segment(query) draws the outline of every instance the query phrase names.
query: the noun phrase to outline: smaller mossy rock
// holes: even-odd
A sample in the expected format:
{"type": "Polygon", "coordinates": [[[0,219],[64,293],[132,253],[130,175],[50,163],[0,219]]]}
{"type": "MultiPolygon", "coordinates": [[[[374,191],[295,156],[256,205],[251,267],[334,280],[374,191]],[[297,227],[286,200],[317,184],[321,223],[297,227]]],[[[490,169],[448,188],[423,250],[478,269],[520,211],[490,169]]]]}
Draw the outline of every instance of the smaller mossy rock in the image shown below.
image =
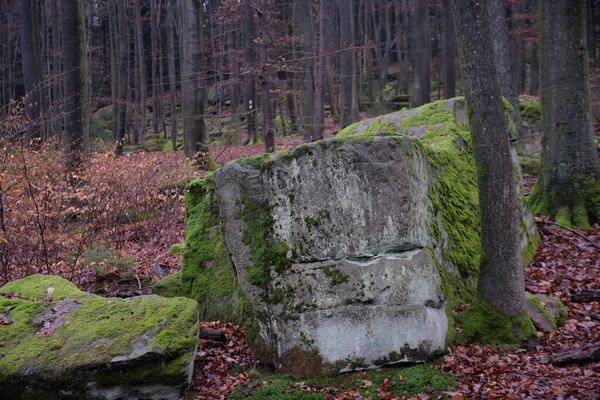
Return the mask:
{"type": "Polygon", "coordinates": [[[146,151],[150,152],[157,151],[163,151],[164,146],[170,141],[167,139],[147,139],[144,146],[146,151]]]}
{"type": "Polygon", "coordinates": [[[565,307],[559,299],[554,297],[549,297],[540,294],[534,295],[529,294],[526,296],[527,304],[527,310],[530,317],[536,328],[546,331],[556,331],[559,326],[563,325],[566,320],[567,315],[567,311],[565,307]]]}
{"type": "Polygon", "coordinates": [[[157,282],[154,286],[152,290],[153,293],[163,297],[178,297],[183,295],[181,274],[181,270],[157,282]]]}
{"type": "Polygon", "coordinates": [[[27,278],[9,283],[0,289],[0,316],[10,324],[0,326],[0,398],[5,399],[112,399],[178,399],[180,394],[190,383],[194,357],[198,339],[198,319],[197,302],[183,298],[168,299],[156,296],[143,296],[127,299],[105,298],[82,292],[71,283],[58,277],[34,275],[27,278]]]}

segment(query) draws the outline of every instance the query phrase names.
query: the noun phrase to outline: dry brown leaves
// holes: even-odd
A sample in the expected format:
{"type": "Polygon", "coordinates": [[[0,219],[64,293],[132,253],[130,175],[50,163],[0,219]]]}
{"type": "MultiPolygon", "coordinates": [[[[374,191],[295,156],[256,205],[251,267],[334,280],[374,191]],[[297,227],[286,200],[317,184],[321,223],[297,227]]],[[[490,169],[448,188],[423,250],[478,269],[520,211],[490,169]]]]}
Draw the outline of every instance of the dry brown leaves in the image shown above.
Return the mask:
{"type": "Polygon", "coordinates": [[[571,295],[585,289],[600,288],[600,253],[594,245],[600,245],[600,232],[597,225],[591,232],[576,231],[580,235],[566,230],[559,230],[549,218],[540,218],[537,225],[544,242],[532,262],[526,269],[526,290],[531,293],[540,293],[561,298],[569,312],[568,321],[555,333],[539,333],[540,343],[531,350],[520,349],[516,351],[474,345],[454,347],[446,358],[442,368],[459,375],[457,394],[472,399],[571,399],[594,399],[600,391],[600,362],[581,366],[555,367],[546,361],[551,355],[577,348],[600,340],[600,323],[589,318],[584,312],[600,314],[600,306],[597,302],[585,304],[570,302],[571,295]]]}
{"type": "Polygon", "coordinates": [[[225,399],[235,388],[239,384],[248,380],[248,375],[245,371],[230,376],[230,369],[234,367],[241,367],[247,369],[255,365],[253,353],[248,348],[243,330],[239,327],[218,322],[200,323],[200,329],[209,329],[224,330],[227,340],[224,344],[214,345],[201,338],[196,356],[191,390],[192,396],[188,393],[183,395],[182,399],[192,399],[196,400],[207,399],[225,399]]]}

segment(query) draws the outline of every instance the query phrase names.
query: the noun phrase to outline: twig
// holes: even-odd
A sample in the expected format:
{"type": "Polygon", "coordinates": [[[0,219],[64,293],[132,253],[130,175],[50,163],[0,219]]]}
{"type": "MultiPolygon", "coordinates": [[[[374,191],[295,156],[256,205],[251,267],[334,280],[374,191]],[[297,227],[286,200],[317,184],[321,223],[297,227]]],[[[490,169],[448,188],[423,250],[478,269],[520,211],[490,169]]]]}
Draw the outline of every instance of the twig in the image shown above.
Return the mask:
{"type": "Polygon", "coordinates": [[[558,223],[554,222],[540,221],[536,221],[536,224],[541,224],[554,225],[562,229],[569,231],[582,238],[588,242],[594,247],[600,250],[600,246],[595,243],[591,239],[580,233],[572,229],[558,223]]]}

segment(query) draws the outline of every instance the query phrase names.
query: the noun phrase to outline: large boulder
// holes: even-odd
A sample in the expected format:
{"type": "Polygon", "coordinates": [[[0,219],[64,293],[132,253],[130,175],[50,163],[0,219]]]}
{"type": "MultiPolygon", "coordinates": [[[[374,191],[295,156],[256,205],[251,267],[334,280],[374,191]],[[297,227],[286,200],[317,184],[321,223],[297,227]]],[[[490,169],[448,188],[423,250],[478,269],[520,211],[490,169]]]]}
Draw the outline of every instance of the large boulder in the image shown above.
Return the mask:
{"type": "MultiPolygon", "coordinates": [[[[260,356],[283,370],[303,375],[354,370],[407,361],[423,361],[442,351],[455,333],[451,309],[472,297],[479,264],[480,246],[478,191],[465,104],[461,99],[430,104],[418,109],[396,113],[352,125],[333,138],[287,151],[231,162],[207,178],[190,183],[186,193],[186,247],[183,258],[182,285],[184,293],[200,301],[208,318],[218,318],[245,325],[249,339],[260,356]]],[[[525,209],[523,213],[523,246],[530,255],[536,246],[532,219],[525,209]]]]}
{"type": "Polygon", "coordinates": [[[80,291],[71,283],[59,277],[36,275],[9,283],[0,289],[0,368],[0,399],[90,399],[94,400],[139,399],[157,400],[178,399],[181,392],[190,383],[194,357],[198,339],[198,310],[196,301],[184,298],[163,298],[156,296],[142,296],[128,299],[104,298],[80,291]]]}

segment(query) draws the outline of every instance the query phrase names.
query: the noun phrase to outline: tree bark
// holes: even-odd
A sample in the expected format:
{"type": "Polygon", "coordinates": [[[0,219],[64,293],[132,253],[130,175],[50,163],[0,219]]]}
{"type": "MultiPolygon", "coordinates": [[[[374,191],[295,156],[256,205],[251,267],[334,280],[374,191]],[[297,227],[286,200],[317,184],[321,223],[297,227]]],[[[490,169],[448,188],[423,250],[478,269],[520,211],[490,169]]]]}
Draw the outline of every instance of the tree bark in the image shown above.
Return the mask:
{"type": "Polygon", "coordinates": [[[448,99],[456,96],[456,71],[455,38],[454,31],[455,31],[451,0],[443,0],[442,18],[443,32],[443,77],[444,97],[448,99]]]}
{"type": "Polygon", "coordinates": [[[184,152],[186,157],[191,159],[199,152],[208,154],[208,144],[205,131],[204,112],[204,105],[205,91],[203,85],[203,75],[204,57],[203,53],[204,43],[203,27],[204,23],[202,6],[201,2],[194,0],[183,0],[183,30],[184,50],[183,59],[185,60],[182,81],[183,120],[184,136],[184,152]]]}
{"type": "Polygon", "coordinates": [[[62,0],[61,20],[64,48],[69,50],[64,53],[64,65],[65,123],[66,167],[68,171],[72,172],[79,167],[85,151],[85,144],[90,141],[86,138],[88,132],[87,128],[88,118],[87,112],[88,102],[88,82],[85,26],[84,19],[83,0],[62,0]]]}
{"type": "Polygon", "coordinates": [[[25,106],[27,117],[32,124],[29,133],[31,137],[42,139],[40,118],[42,105],[41,104],[40,88],[41,82],[41,54],[38,15],[37,0],[18,0],[18,7],[20,27],[22,64],[23,72],[23,77],[26,100],[25,106]]]}
{"type": "Polygon", "coordinates": [[[109,0],[109,21],[111,64],[111,92],[112,114],[112,123],[113,139],[115,143],[117,142],[119,118],[119,65],[118,42],[117,17],[117,0],[109,0]]]}
{"type": "Polygon", "coordinates": [[[144,140],[146,128],[147,93],[146,63],[143,36],[143,29],[141,17],[141,11],[140,0],[134,0],[135,30],[135,43],[136,55],[139,67],[138,74],[138,80],[140,83],[140,96],[138,100],[139,119],[138,132],[139,136],[135,139],[138,143],[144,140]]]}
{"type": "Polygon", "coordinates": [[[171,133],[171,139],[173,147],[173,151],[177,150],[177,133],[178,128],[177,119],[177,92],[176,69],[176,55],[175,36],[174,32],[176,28],[174,10],[176,6],[175,0],[170,0],[168,5],[167,24],[168,67],[170,99],[171,133]]]}
{"type": "Polygon", "coordinates": [[[350,125],[353,121],[352,116],[353,101],[354,97],[353,78],[353,56],[354,52],[353,45],[353,0],[339,0],[340,26],[340,96],[341,126],[343,128],[350,125]]]}
{"type": "Polygon", "coordinates": [[[563,366],[571,364],[585,364],[600,361],[600,343],[595,343],[563,353],[557,354],[550,357],[550,363],[557,366],[563,366]]]}
{"type": "Polygon", "coordinates": [[[520,139],[521,123],[521,118],[516,87],[513,81],[513,75],[511,72],[511,53],[504,6],[504,0],[490,0],[490,7],[491,27],[498,80],[502,96],[506,98],[512,106],[513,110],[511,114],[511,122],[516,129],[517,135],[516,139],[520,139]]]}
{"type": "Polygon", "coordinates": [[[296,7],[296,12],[303,38],[303,54],[304,82],[305,86],[303,102],[303,112],[302,125],[304,133],[304,141],[312,141],[314,134],[314,113],[315,109],[314,102],[315,97],[314,84],[315,58],[314,60],[313,46],[314,34],[312,16],[312,9],[311,5],[304,2],[296,0],[298,3],[298,7],[296,7]]]}
{"type": "Polygon", "coordinates": [[[58,21],[58,0],[51,0],[51,18],[52,40],[52,54],[53,92],[52,123],[52,129],[53,135],[60,139],[61,139],[61,75],[60,42],[60,35],[58,21]]]}
{"type": "Polygon", "coordinates": [[[586,289],[587,290],[583,290],[579,293],[571,295],[571,300],[575,302],[585,302],[600,301],[600,290],[596,290],[586,289]]]}
{"type": "Polygon", "coordinates": [[[542,145],[542,172],[529,199],[534,212],[554,217],[558,223],[567,226],[573,224],[582,229],[590,229],[590,222],[600,221],[600,164],[596,150],[590,104],[590,95],[588,77],[588,56],[586,48],[586,0],[538,0],[538,37],[539,41],[542,115],[541,126],[543,138],[542,145]]]}
{"type": "Polygon", "coordinates": [[[118,96],[118,122],[117,135],[115,139],[115,156],[122,156],[127,122],[127,94],[129,85],[128,78],[128,66],[129,56],[127,36],[127,5],[125,1],[118,1],[118,14],[117,18],[118,40],[118,69],[119,73],[118,96]]]}
{"type": "Polygon", "coordinates": [[[314,135],[312,139],[314,141],[324,139],[324,121],[325,117],[324,112],[324,105],[326,82],[326,61],[325,57],[326,47],[326,7],[325,0],[319,0],[319,48],[317,65],[316,80],[315,111],[315,130],[313,131],[314,135]]]}
{"type": "Polygon", "coordinates": [[[254,25],[254,17],[253,13],[252,0],[244,0],[245,26],[245,49],[244,56],[246,65],[244,78],[245,84],[245,101],[246,107],[247,135],[246,143],[253,144],[256,140],[256,116],[255,112],[256,102],[255,64],[254,43],[256,37],[254,25]]]}
{"type": "Polygon", "coordinates": [[[158,18],[158,7],[157,0],[150,0],[150,8],[151,12],[150,16],[151,22],[151,58],[152,92],[153,108],[152,112],[153,132],[156,136],[160,135],[159,122],[162,117],[161,103],[159,95],[160,93],[159,66],[160,57],[159,52],[158,18]]]}
{"type": "MultiPolygon", "coordinates": [[[[515,338],[521,337],[522,319],[526,315],[524,285],[524,274],[519,239],[520,221],[516,193],[515,177],[507,131],[507,126],[497,76],[490,29],[488,0],[454,0],[453,4],[461,66],[467,89],[466,96],[471,111],[470,116],[475,160],[478,176],[481,216],[482,256],[476,298],[468,312],[482,314],[482,318],[490,318],[476,306],[488,302],[499,312],[515,319],[507,319],[511,326],[508,330],[515,338]]],[[[531,321],[527,319],[529,330],[536,332],[531,321]]],[[[482,328],[475,324],[468,328],[477,331],[482,328]]]]}
{"type": "Polygon", "coordinates": [[[264,135],[265,143],[265,152],[273,152],[275,149],[275,132],[273,119],[274,117],[271,97],[270,80],[270,63],[268,57],[268,49],[271,43],[267,28],[267,19],[265,13],[267,9],[265,0],[259,0],[256,10],[258,17],[260,33],[259,57],[260,67],[259,79],[261,88],[261,104],[265,131],[264,135]]]}

